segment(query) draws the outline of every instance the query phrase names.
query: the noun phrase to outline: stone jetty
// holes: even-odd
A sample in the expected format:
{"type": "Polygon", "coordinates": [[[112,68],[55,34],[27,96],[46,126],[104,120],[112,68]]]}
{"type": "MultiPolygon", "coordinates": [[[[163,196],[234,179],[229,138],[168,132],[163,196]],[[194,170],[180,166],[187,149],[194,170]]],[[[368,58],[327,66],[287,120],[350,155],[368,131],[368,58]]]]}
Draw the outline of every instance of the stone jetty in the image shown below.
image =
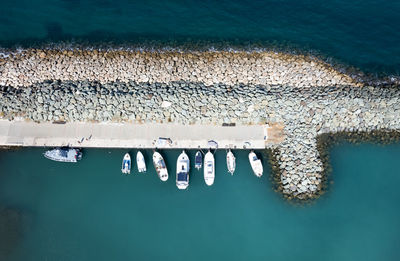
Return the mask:
{"type": "Polygon", "coordinates": [[[12,120],[17,117],[38,122],[66,121],[71,122],[122,122],[140,124],[151,123],[208,124],[219,125],[233,123],[240,125],[265,124],[283,126],[283,135],[279,141],[266,143],[266,148],[276,151],[276,161],[280,170],[281,189],[284,194],[303,199],[312,197],[321,189],[324,170],[317,146],[317,135],[347,131],[400,130],[400,92],[397,87],[365,86],[357,82],[353,78],[338,71],[323,62],[311,57],[291,56],[287,54],[210,52],[204,53],[126,53],[115,52],[111,54],[83,51],[27,50],[0,60],[0,118],[12,120]]]}
{"type": "Polygon", "coordinates": [[[200,82],[207,86],[222,83],[226,85],[242,84],[249,85],[263,84],[301,86],[328,86],[351,85],[357,84],[351,77],[336,70],[326,63],[312,56],[295,55],[271,52],[172,52],[146,52],[132,51],[62,50],[41,50],[29,49],[15,53],[11,53],[5,58],[0,58],[0,85],[9,86],[26,86],[48,80],[77,81],[85,80],[103,83],[118,81],[122,82],[169,83],[178,81],[193,82],[200,82]]]}

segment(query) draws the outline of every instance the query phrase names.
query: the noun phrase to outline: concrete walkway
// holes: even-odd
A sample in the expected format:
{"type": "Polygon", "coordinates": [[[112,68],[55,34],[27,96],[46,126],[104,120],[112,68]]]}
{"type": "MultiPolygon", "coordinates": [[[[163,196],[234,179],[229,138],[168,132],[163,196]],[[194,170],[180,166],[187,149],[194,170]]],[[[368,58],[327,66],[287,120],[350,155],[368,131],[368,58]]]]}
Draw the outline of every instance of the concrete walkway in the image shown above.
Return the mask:
{"type": "Polygon", "coordinates": [[[16,121],[0,120],[0,146],[45,146],[52,147],[61,146],[84,147],[113,148],[152,148],[156,147],[161,148],[210,148],[208,141],[213,140],[217,142],[219,148],[228,148],[228,147],[240,149],[247,148],[264,149],[268,141],[268,125],[262,125],[240,126],[231,127],[208,125],[188,125],[166,124],[143,124],[121,123],[68,123],[64,124],[42,123],[38,123],[22,121],[16,121]],[[165,142],[157,142],[160,137],[170,138],[173,143],[165,142]]]}

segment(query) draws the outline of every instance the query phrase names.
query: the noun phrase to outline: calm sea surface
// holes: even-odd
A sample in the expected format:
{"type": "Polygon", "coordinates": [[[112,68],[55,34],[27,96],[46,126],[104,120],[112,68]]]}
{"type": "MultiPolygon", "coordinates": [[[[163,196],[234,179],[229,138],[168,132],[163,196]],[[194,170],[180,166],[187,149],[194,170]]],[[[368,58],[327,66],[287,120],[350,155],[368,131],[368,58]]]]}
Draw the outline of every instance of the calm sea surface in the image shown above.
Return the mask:
{"type": "MultiPolygon", "coordinates": [[[[206,186],[201,173],[192,168],[189,191],[177,191],[173,175],[165,184],[159,180],[149,160],[147,174],[120,175],[120,162],[125,150],[85,150],[83,160],[77,164],[58,163],[47,160],[41,154],[44,149],[27,149],[0,152],[0,199],[1,209],[0,240],[1,260],[244,260],[400,260],[400,192],[399,188],[400,180],[400,144],[381,147],[367,144],[362,146],[346,145],[338,146],[331,151],[334,181],[329,192],[311,205],[295,206],[282,199],[278,193],[272,191],[269,179],[270,169],[264,158],[265,174],[260,180],[252,174],[244,151],[236,151],[238,170],[233,177],[227,173],[224,160],[225,152],[221,150],[216,153],[216,183],[211,187],[206,186]],[[8,257],[4,257],[5,252],[10,253],[8,257]]],[[[170,173],[175,173],[176,160],[180,150],[163,151],[170,173]]],[[[150,159],[151,151],[146,151],[145,156],[150,159]]],[[[190,157],[194,158],[194,151],[190,151],[190,157]]]]}
{"type": "Polygon", "coordinates": [[[332,57],[345,63],[359,67],[365,71],[383,73],[400,73],[400,1],[354,0],[330,0],[326,1],[312,0],[303,1],[293,0],[220,0],[216,1],[208,0],[171,0],[167,1],[151,0],[144,1],[120,0],[55,0],[51,1],[41,0],[0,0],[0,46],[12,46],[16,44],[26,46],[44,42],[77,41],[84,41],[88,44],[102,42],[137,44],[146,41],[167,42],[171,40],[192,44],[194,49],[197,41],[209,41],[215,46],[225,42],[227,46],[234,45],[244,45],[249,42],[259,43],[263,46],[294,46],[305,51],[314,50],[328,57],[332,57]]]}

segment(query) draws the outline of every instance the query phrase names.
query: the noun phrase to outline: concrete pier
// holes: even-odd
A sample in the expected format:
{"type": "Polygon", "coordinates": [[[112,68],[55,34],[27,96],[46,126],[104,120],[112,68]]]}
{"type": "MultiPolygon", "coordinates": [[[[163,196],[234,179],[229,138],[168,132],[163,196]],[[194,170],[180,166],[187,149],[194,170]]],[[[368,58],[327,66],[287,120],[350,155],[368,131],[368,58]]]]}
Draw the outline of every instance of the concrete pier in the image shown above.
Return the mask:
{"type": "Polygon", "coordinates": [[[65,146],[95,148],[197,148],[210,148],[208,142],[212,140],[218,143],[218,148],[255,149],[264,149],[269,141],[268,138],[268,125],[228,126],[201,125],[157,124],[107,123],[67,123],[63,124],[45,123],[37,123],[25,121],[16,121],[0,120],[0,146],[46,146],[50,147],[65,146]],[[158,138],[166,138],[172,142],[158,142],[158,138]]]}

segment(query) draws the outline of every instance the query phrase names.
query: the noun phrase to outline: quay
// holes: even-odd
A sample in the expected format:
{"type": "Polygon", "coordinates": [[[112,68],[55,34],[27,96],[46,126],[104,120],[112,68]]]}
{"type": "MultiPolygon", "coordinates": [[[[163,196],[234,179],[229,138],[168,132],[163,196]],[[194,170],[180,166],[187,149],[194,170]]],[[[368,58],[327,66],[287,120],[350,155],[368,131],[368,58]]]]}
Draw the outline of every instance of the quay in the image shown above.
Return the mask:
{"type": "Polygon", "coordinates": [[[143,124],[123,123],[86,123],[75,122],[62,124],[48,123],[37,123],[30,121],[16,121],[0,120],[0,146],[47,147],[69,146],[73,147],[92,148],[166,148],[174,149],[181,148],[202,148],[206,149],[210,147],[209,141],[213,141],[217,142],[219,148],[250,149],[264,149],[269,141],[268,136],[269,125],[246,125],[232,126],[198,125],[164,124],[148,123],[143,124]],[[159,142],[159,138],[164,138],[171,142],[159,142]]]}

